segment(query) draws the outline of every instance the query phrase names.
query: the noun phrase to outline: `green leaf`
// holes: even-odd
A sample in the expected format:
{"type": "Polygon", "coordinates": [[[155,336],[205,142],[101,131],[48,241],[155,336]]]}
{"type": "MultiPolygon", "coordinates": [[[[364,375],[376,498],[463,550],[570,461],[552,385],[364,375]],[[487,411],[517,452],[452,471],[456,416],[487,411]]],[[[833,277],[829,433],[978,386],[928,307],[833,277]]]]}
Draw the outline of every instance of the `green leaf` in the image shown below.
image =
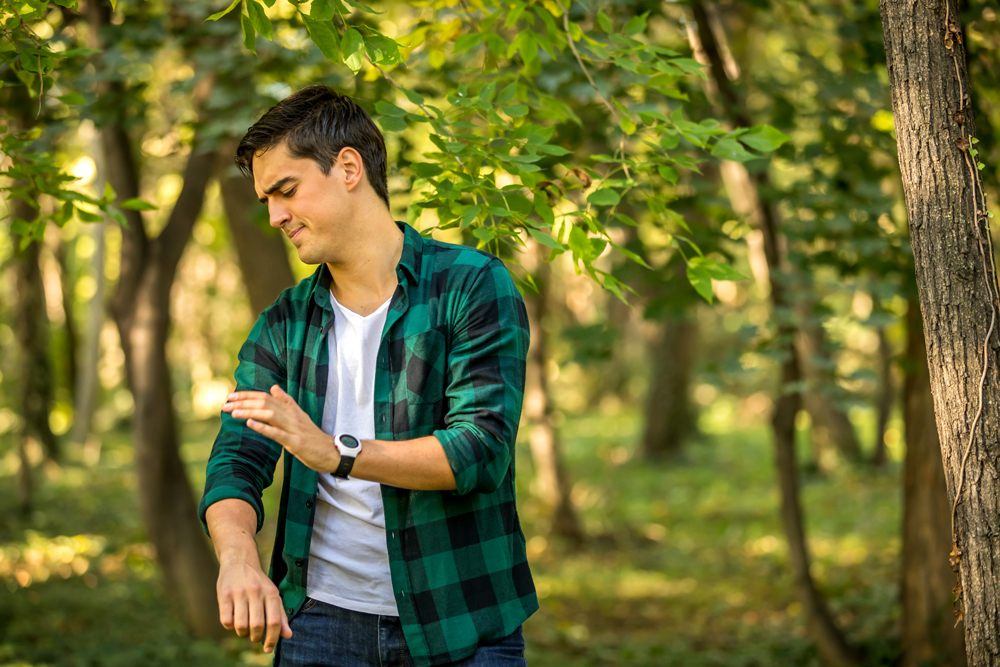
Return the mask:
{"type": "Polygon", "coordinates": [[[262,5],[255,0],[246,0],[246,3],[250,19],[255,31],[266,39],[271,40],[272,36],[272,25],[266,14],[262,5]]]}
{"type": "Polygon", "coordinates": [[[499,106],[505,104],[515,97],[517,85],[518,83],[514,82],[503,88],[496,100],[496,105],[499,106]]]}
{"type": "Polygon", "coordinates": [[[643,258],[632,251],[620,246],[616,245],[613,247],[620,253],[629,259],[642,266],[648,269],[652,268],[643,258]]]}
{"type": "Polygon", "coordinates": [[[615,190],[611,188],[603,188],[594,192],[588,196],[587,201],[591,204],[597,206],[609,206],[617,205],[621,200],[619,193],[615,190]]]}
{"type": "Polygon", "coordinates": [[[747,151],[736,139],[719,139],[711,149],[711,155],[719,158],[733,161],[742,162],[761,157],[747,151]]]}
{"type": "Polygon", "coordinates": [[[468,226],[477,218],[481,211],[481,207],[477,206],[468,206],[463,210],[462,217],[462,225],[468,226]]]}
{"type": "Polygon", "coordinates": [[[482,33],[464,34],[456,40],[454,44],[454,53],[458,53],[464,51],[477,45],[484,39],[484,35],[482,33]]]}
{"type": "Polygon", "coordinates": [[[140,211],[147,210],[158,210],[157,206],[138,198],[130,198],[120,203],[119,206],[123,208],[140,211]]]}
{"type": "Polygon", "coordinates": [[[502,109],[508,116],[515,117],[522,117],[526,115],[528,111],[528,105],[511,105],[502,109]]]}
{"type": "Polygon", "coordinates": [[[76,213],[79,218],[82,222],[100,222],[104,219],[102,215],[93,213],[84,209],[78,207],[76,209],[76,213]]]}
{"type": "Polygon", "coordinates": [[[785,143],[791,140],[790,136],[768,125],[762,125],[754,127],[748,132],[739,137],[739,140],[752,148],[762,152],[769,152],[775,150],[785,143]]]}
{"type": "Polygon", "coordinates": [[[419,178],[430,178],[440,174],[444,171],[438,164],[426,162],[413,162],[410,167],[419,178]]]}
{"type": "Polygon", "coordinates": [[[390,103],[380,100],[375,103],[376,111],[381,114],[389,116],[404,117],[407,113],[406,111],[390,103]]]}
{"type": "Polygon", "coordinates": [[[348,5],[355,8],[363,11],[370,14],[377,15],[383,14],[385,12],[380,12],[373,9],[369,7],[359,3],[354,0],[345,0],[348,5]]]}
{"type": "Polygon", "coordinates": [[[493,229],[484,227],[477,227],[472,232],[474,236],[484,243],[488,243],[494,239],[496,235],[493,229]]]}
{"type": "Polygon", "coordinates": [[[713,301],[713,297],[711,277],[703,266],[696,265],[693,260],[687,264],[687,276],[690,283],[699,295],[701,295],[710,305],[713,301]]]}
{"type": "Polygon", "coordinates": [[[644,32],[646,29],[647,18],[650,13],[648,11],[639,16],[636,16],[629,20],[623,30],[625,34],[630,35],[638,34],[644,32]]]}
{"type": "Polygon", "coordinates": [[[402,90],[410,102],[414,104],[421,105],[424,103],[424,99],[422,95],[421,95],[415,91],[409,89],[403,88],[402,90]]]}
{"type": "Polygon", "coordinates": [[[101,200],[102,204],[107,204],[113,202],[116,197],[116,194],[114,189],[109,181],[106,181],[104,190],[103,195],[101,200]]]}
{"type": "Polygon", "coordinates": [[[65,104],[70,105],[82,105],[86,103],[85,98],[81,94],[77,93],[71,93],[66,95],[60,96],[57,98],[65,104]]]}
{"type": "Polygon", "coordinates": [[[393,132],[397,132],[405,130],[408,126],[406,122],[403,118],[392,116],[384,116],[378,119],[378,121],[381,127],[386,131],[393,132]]]}
{"type": "Polygon", "coordinates": [[[606,33],[610,34],[614,34],[614,29],[612,23],[605,13],[601,9],[597,16],[599,25],[606,33]]]}
{"type": "Polygon", "coordinates": [[[528,231],[532,238],[542,245],[553,249],[564,250],[564,246],[549,235],[528,227],[528,231]]]}
{"type": "Polygon", "coordinates": [[[206,20],[211,21],[216,21],[222,17],[229,13],[238,6],[241,0],[233,0],[227,8],[208,17],[206,20]]]}
{"type": "Polygon", "coordinates": [[[707,79],[707,75],[703,68],[707,67],[690,58],[673,58],[668,61],[676,67],[684,72],[696,74],[706,81],[707,79]]]}
{"type": "Polygon", "coordinates": [[[675,168],[664,165],[659,165],[657,169],[660,176],[672,184],[676,184],[678,180],[678,174],[675,168]]]}
{"type": "Polygon", "coordinates": [[[348,28],[345,32],[342,44],[345,64],[351,69],[354,74],[357,74],[361,68],[364,56],[364,40],[361,34],[355,28],[348,28]]]}
{"type": "Polygon", "coordinates": [[[370,60],[376,64],[391,65],[400,62],[400,54],[397,43],[393,40],[381,34],[376,34],[367,36],[365,44],[370,60]]]}
{"type": "Polygon", "coordinates": [[[331,21],[334,16],[334,9],[328,0],[312,0],[308,16],[315,21],[331,21]]]}
{"type": "Polygon", "coordinates": [[[636,124],[629,116],[623,116],[620,124],[622,131],[629,135],[634,134],[637,128],[636,124]]]}
{"type": "Polygon", "coordinates": [[[339,39],[338,35],[331,22],[323,22],[314,20],[309,16],[303,16],[306,27],[313,42],[327,60],[338,63],[341,62],[339,39]]]}
{"type": "Polygon", "coordinates": [[[244,40],[244,46],[253,53],[256,54],[255,45],[255,31],[252,23],[249,17],[245,14],[241,13],[241,24],[244,40]]]}

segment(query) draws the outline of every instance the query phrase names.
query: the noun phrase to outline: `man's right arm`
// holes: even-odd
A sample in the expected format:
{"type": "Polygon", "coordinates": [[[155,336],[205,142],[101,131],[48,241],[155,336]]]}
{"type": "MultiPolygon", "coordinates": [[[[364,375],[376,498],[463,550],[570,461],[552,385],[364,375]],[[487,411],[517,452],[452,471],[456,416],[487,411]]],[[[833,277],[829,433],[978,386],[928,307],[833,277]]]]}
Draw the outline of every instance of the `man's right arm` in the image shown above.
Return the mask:
{"type": "Polygon", "coordinates": [[[249,637],[254,643],[264,638],[264,651],[270,653],[277,643],[279,635],[289,639],[292,634],[277,587],[262,570],[255,540],[257,516],[253,507],[243,500],[233,498],[218,501],[207,508],[205,519],[221,566],[217,589],[221,624],[241,637],[249,637]]]}
{"type": "MultiPolygon", "coordinates": [[[[254,538],[263,521],[262,491],[272,483],[275,466],[281,453],[281,447],[223,411],[222,424],[207,465],[205,490],[199,508],[199,514],[214,545],[220,566],[217,588],[221,624],[241,637],[250,637],[254,642],[265,638],[264,651],[272,651],[280,636],[290,636],[291,631],[276,587],[262,570],[254,538]]],[[[274,384],[285,387],[287,381],[280,341],[273,340],[266,311],[258,319],[238,355],[239,362],[235,375],[238,390],[266,390],[274,384]]]]}

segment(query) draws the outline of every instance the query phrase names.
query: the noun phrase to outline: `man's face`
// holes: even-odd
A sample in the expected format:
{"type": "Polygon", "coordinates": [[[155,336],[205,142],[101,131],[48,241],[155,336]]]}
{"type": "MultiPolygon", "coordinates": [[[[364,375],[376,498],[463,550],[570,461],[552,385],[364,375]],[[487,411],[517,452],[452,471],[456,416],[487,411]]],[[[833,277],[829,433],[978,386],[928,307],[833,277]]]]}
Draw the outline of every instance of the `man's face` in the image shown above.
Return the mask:
{"type": "MultiPolygon", "coordinates": [[[[260,201],[268,206],[270,225],[286,234],[298,251],[299,257],[306,264],[316,264],[338,261],[337,249],[350,225],[353,207],[348,194],[353,190],[350,163],[350,154],[345,161],[339,157],[328,174],[323,174],[318,164],[310,158],[295,158],[289,155],[286,144],[282,143],[253,158],[254,186],[260,201]]],[[[346,148],[340,155],[345,156],[346,148]]]]}

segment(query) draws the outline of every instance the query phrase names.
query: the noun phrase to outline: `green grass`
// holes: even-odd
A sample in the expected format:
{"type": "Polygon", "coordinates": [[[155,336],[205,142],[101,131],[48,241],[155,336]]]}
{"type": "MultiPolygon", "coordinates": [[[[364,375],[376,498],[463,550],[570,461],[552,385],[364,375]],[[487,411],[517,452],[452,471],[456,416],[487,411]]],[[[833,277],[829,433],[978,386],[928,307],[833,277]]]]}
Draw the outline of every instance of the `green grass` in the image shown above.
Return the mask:
{"type": "MultiPolygon", "coordinates": [[[[640,665],[716,666],[819,665],[814,649],[804,636],[804,619],[791,589],[784,540],[777,516],[778,500],[769,432],[759,423],[733,432],[727,405],[721,402],[701,418],[705,437],[689,447],[682,463],[654,466],[638,461],[633,450],[640,424],[635,414],[610,408],[567,420],[562,430],[568,467],[575,482],[574,496],[590,539],[585,548],[572,548],[549,537],[531,490],[531,463],[528,448],[519,443],[517,456],[520,510],[542,609],[525,624],[529,663],[535,666],[640,665]]],[[[6,508],[0,517],[0,666],[202,666],[271,664],[258,647],[235,637],[222,643],[193,641],[169,610],[137,509],[128,433],[107,434],[99,463],[89,468],[75,450],[61,468],[48,466],[40,470],[35,513],[25,518],[6,508]]],[[[842,467],[825,477],[804,475],[803,493],[816,578],[850,639],[866,649],[868,665],[891,664],[898,655],[899,463],[895,460],[887,471],[842,467]]],[[[203,469],[217,425],[213,420],[186,425],[184,450],[196,492],[203,482],[203,469]]],[[[15,507],[14,459],[7,443],[0,443],[0,507],[15,507]]],[[[274,510],[278,489],[272,486],[265,502],[274,510]]]]}

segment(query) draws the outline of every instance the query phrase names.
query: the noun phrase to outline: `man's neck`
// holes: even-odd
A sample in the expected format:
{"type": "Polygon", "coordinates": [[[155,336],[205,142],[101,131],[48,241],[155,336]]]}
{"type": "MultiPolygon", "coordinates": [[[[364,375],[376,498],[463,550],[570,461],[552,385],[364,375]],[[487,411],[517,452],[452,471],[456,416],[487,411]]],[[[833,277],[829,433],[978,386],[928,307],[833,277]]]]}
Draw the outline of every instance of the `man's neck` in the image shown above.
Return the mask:
{"type": "Polygon", "coordinates": [[[331,290],[339,303],[353,312],[366,316],[375,311],[392,296],[398,283],[396,269],[402,253],[405,235],[384,208],[381,214],[372,216],[370,224],[366,224],[353,241],[349,258],[342,263],[326,263],[332,275],[331,290]]]}

